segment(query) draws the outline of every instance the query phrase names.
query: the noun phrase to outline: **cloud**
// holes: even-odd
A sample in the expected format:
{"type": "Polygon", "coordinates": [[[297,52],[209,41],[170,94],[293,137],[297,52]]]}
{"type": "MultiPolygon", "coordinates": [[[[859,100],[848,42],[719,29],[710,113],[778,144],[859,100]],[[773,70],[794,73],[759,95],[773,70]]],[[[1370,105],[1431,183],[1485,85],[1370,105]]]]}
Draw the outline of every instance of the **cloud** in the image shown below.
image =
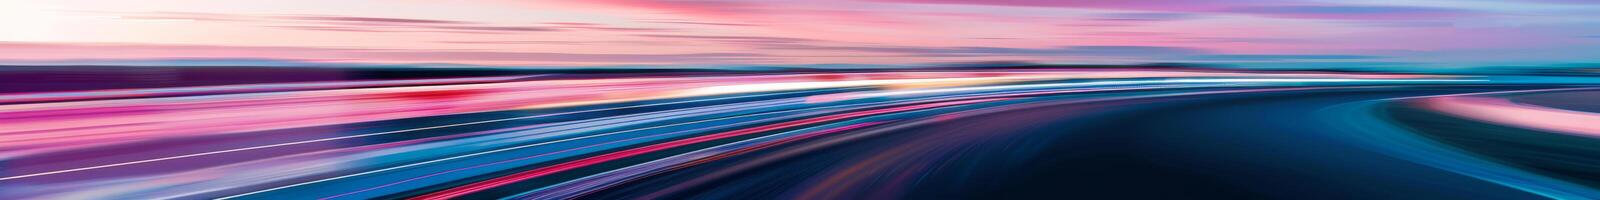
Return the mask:
{"type": "Polygon", "coordinates": [[[607,63],[733,63],[767,60],[769,56],[763,54],[745,53],[699,53],[677,54],[584,54],[562,53],[524,52],[487,52],[465,51],[365,51],[352,53],[367,59],[384,60],[400,60],[423,61],[446,60],[485,61],[540,62],[584,62],[607,63]]]}
{"type": "Polygon", "coordinates": [[[1229,12],[1253,14],[1285,18],[1334,19],[1429,19],[1455,17],[1467,15],[1473,11],[1448,8],[1401,6],[1344,6],[1320,5],[1318,6],[1263,6],[1245,7],[1230,9],[1229,12]]]}
{"type": "Polygon", "coordinates": [[[304,24],[308,25],[272,26],[302,30],[361,32],[440,32],[463,33],[494,33],[517,32],[548,32],[570,30],[608,31],[629,32],[661,32],[672,31],[672,29],[658,28],[628,27],[618,27],[594,23],[572,22],[557,22],[545,23],[541,26],[525,25],[497,25],[477,22],[425,19],[365,17],[339,16],[280,16],[275,19],[287,20],[291,23],[304,24]]]}
{"type": "Polygon", "coordinates": [[[423,32],[446,33],[486,33],[527,32],[542,32],[561,31],[561,29],[536,26],[506,26],[464,21],[404,18],[365,17],[319,15],[293,15],[289,16],[276,16],[271,18],[278,20],[273,23],[288,23],[293,25],[271,25],[267,26],[300,30],[325,31],[360,32],[423,32]]]}
{"type": "Polygon", "coordinates": [[[713,41],[716,42],[740,44],[778,44],[795,43],[818,42],[819,40],[801,38],[781,37],[755,36],[731,36],[709,35],[679,35],[657,34],[641,34],[636,36],[653,38],[666,39],[693,40],[713,41]]]}
{"type": "Polygon", "coordinates": [[[560,63],[586,65],[633,64],[705,64],[793,62],[797,59],[843,57],[860,58],[922,58],[926,60],[982,60],[997,57],[1015,58],[1026,57],[1051,59],[1089,57],[1154,59],[1208,54],[1206,50],[1179,47],[1141,46],[1071,46],[1047,48],[866,46],[819,46],[795,43],[749,44],[770,50],[783,49],[838,53],[843,52],[858,52],[870,54],[794,54],[737,53],[723,52],[643,54],[481,51],[469,50],[341,48],[187,45],[139,44],[79,44],[57,43],[0,42],[0,60],[68,60],[91,59],[218,59],[259,58],[332,62],[395,63],[454,63],[492,65],[515,65],[560,63]]]}
{"type": "Polygon", "coordinates": [[[1401,70],[1408,70],[1417,71],[1426,69],[1428,68],[1418,68],[1416,67],[1428,65],[1423,63],[1399,62],[1365,62],[1355,61],[1353,62],[1249,62],[1215,63],[1230,67],[1250,69],[1353,69],[1376,70],[1390,71],[1401,70]]]}
{"type": "Polygon", "coordinates": [[[1201,49],[1177,47],[1147,46],[1073,46],[1048,49],[1026,50],[1020,51],[988,48],[989,52],[1000,52],[998,53],[1013,52],[1027,54],[1064,55],[1105,56],[1133,56],[1137,57],[1171,55],[1184,55],[1205,53],[1206,51],[1201,49]]]}
{"type": "Polygon", "coordinates": [[[705,0],[594,0],[587,2],[592,3],[607,4],[628,7],[644,8],[662,11],[672,14],[707,16],[723,16],[738,15],[761,9],[767,7],[764,2],[747,1],[705,0]]]}
{"type": "Polygon", "coordinates": [[[1273,61],[1338,61],[1384,59],[1390,57],[1369,55],[1319,54],[1218,54],[1205,49],[1182,47],[1158,46],[1067,46],[1048,48],[963,47],[917,47],[895,46],[830,46],[795,44],[772,44],[759,47],[765,49],[811,50],[818,51],[846,51],[872,53],[889,53],[909,57],[1035,57],[1042,58],[1065,57],[1133,58],[1146,62],[1187,61],[1216,62],[1250,62],[1273,61]]]}
{"type": "Polygon", "coordinates": [[[1075,35],[1092,36],[1103,36],[1126,37],[1147,37],[1160,36],[1181,35],[1181,34],[1169,32],[1142,31],[1141,31],[1101,31],[1097,32],[1088,32],[1075,35]]]}
{"type": "Polygon", "coordinates": [[[461,40],[459,41],[434,41],[434,43],[451,44],[483,44],[506,45],[668,45],[683,44],[679,42],[667,41],[635,40],[581,41],[559,40],[461,40]]]}
{"type": "Polygon", "coordinates": [[[660,28],[627,27],[618,27],[601,24],[592,23],[570,22],[554,22],[552,23],[545,23],[553,26],[553,28],[564,29],[580,30],[603,31],[630,32],[667,32],[674,31],[674,29],[660,28]]]}
{"type": "Polygon", "coordinates": [[[579,45],[594,44],[594,42],[580,41],[549,40],[545,40],[541,41],[532,40],[524,41],[519,40],[517,41],[435,41],[436,43],[457,44],[531,44],[554,45],[579,45]]]}
{"type": "Polygon", "coordinates": [[[529,26],[422,26],[415,28],[446,30],[469,31],[496,32],[540,32],[559,31],[559,29],[547,27],[529,26]]]}
{"type": "MultiPolygon", "coordinates": [[[[109,15],[121,19],[150,20],[177,20],[242,23],[262,27],[312,31],[380,33],[398,33],[402,32],[421,33],[470,33],[481,34],[527,32],[550,32],[567,30],[560,27],[554,27],[519,25],[503,25],[466,21],[429,19],[328,15],[244,15],[213,13],[179,12],[84,12],[89,13],[109,15]]],[[[642,28],[626,28],[595,26],[587,27],[569,27],[574,29],[595,30],[646,30],[642,28]]]]}
{"type": "Polygon", "coordinates": [[[698,25],[717,26],[734,26],[739,27],[760,26],[755,24],[737,23],[708,22],[684,21],[643,21],[649,23],[674,24],[698,25]]]}
{"type": "Polygon", "coordinates": [[[1139,12],[1137,13],[1112,13],[1099,15],[1093,20],[1112,21],[1170,21],[1191,19],[1200,18],[1200,14],[1186,13],[1162,12],[1139,12]]]}
{"type": "Polygon", "coordinates": [[[770,49],[849,51],[879,53],[886,53],[903,54],[916,57],[1007,56],[1043,56],[1047,57],[1062,56],[1128,57],[1162,57],[1206,54],[1206,50],[1201,49],[1178,47],[1146,46],[1070,46],[1050,48],[1015,48],[993,47],[916,47],[894,46],[826,46],[791,44],[765,45],[761,48],[770,49]]]}
{"type": "Polygon", "coordinates": [[[1173,37],[1176,39],[1183,41],[1201,43],[1255,43],[1259,44],[1280,43],[1304,43],[1317,41],[1313,39],[1295,38],[1276,38],[1254,37],[1173,37]]]}
{"type": "Polygon", "coordinates": [[[987,47],[965,47],[938,49],[931,52],[937,54],[967,54],[990,55],[1046,55],[1085,56],[1134,56],[1138,57],[1166,55],[1179,55],[1200,54],[1206,52],[1198,49],[1175,47],[1145,46],[1069,46],[1065,47],[1032,49],[1030,48],[1009,48],[987,47]]]}
{"type": "Polygon", "coordinates": [[[809,3],[802,1],[749,1],[727,0],[593,0],[581,2],[588,4],[648,10],[657,13],[684,16],[694,18],[692,22],[703,25],[722,24],[720,25],[741,24],[757,25],[762,24],[782,24],[786,26],[774,26],[770,28],[792,28],[835,25],[876,25],[874,26],[859,26],[859,28],[881,28],[915,24],[901,18],[903,13],[880,10],[862,9],[850,6],[860,4],[860,2],[841,1],[829,1],[825,3],[809,3]],[[814,21],[827,23],[790,23],[795,21],[814,21]]]}
{"type": "Polygon", "coordinates": [[[442,20],[420,19],[396,18],[362,17],[338,16],[286,16],[280,18],[285,19],[308,21],[338,22],[367,23],[398,24],[475,24],[471,22],[442,20]]]}
{"type": "Polygon", "coordinates": [[[1076,8],[1120,10],[1165,11],[1194,11],[1213,10],[1229,8],[1238,5],[1291,2],[1291,1],[1243,0],[878,0],[883,2],[929,4],[947,4],[970,5],[1038,7],[1076,8]]]}
{"type": "MultiPolygon", "coordinates": [[[[1200,13],[1244,14],[1280,18],[1366,20],[1443,18],[1467,15],[1475,12],[1469,10],[1435,7],[1359,5],[1327,3],[1316,1],[1294,0],[878,0],[882,2],[926,4],[945,4],[1070,8],[1136,11],[1155,11],[1159,13],[1195,14],[1200,13]]],[[[1159,18],[1161,14],[1143,14],[1155,16],[1159,18]]],[[[1166,17],[1180,17],[1175,15],[1166,17]]]]}
{"type": "Polygon", "coordinates": [[[397,31],[390,31],[375,29],[369,29],[353,28],[337,26],[268,26],[268,27],[298,30],[319,31],[351,32],[365,32],[372,33],[393,32],[397,31]]]}
{"type": "Polygon", "coordinates": [[[321,61],[350,61],[383,63],[406,62],[452,62],[476,64],[562,63],[584,63],[607,64],[634,63],[740,63],[767,61],[774,56],[751,53],[690,53],[668,54],[605,54],[581,53],[460,51],[456,50],[332,48],[186,45],[138,44],[81,44],[14,42],[0,42],[0,60],[65,60],[88,59],[147,59],[264,58],[321,61]]]}
{"type": "Polygon", "coordinates": [[[634,32],[662,32],[671,31],[673,29],[632,27],[618,27],[593,23],[569,22],[559,22],[545,23],[541,26],[525,25],[517,25],[511,26],[462,21],[422,19],[335,16],[284,16],[277,19],[289,20],[293,23],[312,25],[278,26],[272,26],[303,30],[362,32],[436,32],[459,33],[482,33],[489,34],[513,32],[548,32],[572,30],[634,32]]]}
{"type": "Polygon", "coordinates": [[[75,13],[98,15],[111,15],[111,17],[121,19],[144,20],[172,20],[195,21],[209,21],[214,22],[237,21],[242,21],[253,20],[246,16],[225,14],[209,13],[183,12],[100,12],[80,11],[75,13]]]}
{"type": "Polygon", "coordinates": [[[381,27],[359,26],[306,25],[294,25],[276,26],[268,26],[269,27],[298,30],[315,31],[352,32],[375,33],[452,33],[475,34],[494,34],[510,32],[543,32],[560,31],[562,30],[546,27],[518,27],[496,26],[431,26],[397,27],[389,26],[381,27]]]}
{"type": "Polygon", "coordinates": [[[1299,60],[1352,60],[1375,59],[1386,58],[1381,56],[1357,55],[1321,54],[1217,54],[1213,55],[1200,55],[1184,57],[1181,59],[1190,60],[1215,61],[1276,61],[1299,60]]]}

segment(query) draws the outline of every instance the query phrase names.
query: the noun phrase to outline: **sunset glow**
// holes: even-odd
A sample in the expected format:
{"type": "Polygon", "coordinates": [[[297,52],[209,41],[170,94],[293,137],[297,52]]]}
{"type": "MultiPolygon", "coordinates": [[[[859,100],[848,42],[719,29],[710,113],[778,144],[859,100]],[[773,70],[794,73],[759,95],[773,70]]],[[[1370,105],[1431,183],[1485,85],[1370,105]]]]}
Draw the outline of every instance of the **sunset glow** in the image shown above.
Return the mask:
{"type": "Polygon", "coordinates": [[[0,0],[0,25],[8,29],[0,38],[0,59],[18,64],[93,59],[272,59],[327,62],[385,63],[440,63],[535,66],[658,64],[819,64],[823,63],[898,64],[992,61],[1025,61],[1055,63],[1107,63],[1192,62],[1274,66],[1361,67],[1471,67],[1509,65],[1549,65],[1594,62],[1600,50],[1600,23],[1590,19],[1600,12],[1600,4],[1578,1],[1525,0],[1513,1],[1425,0],[1392,1],[1240,0],[1171,1],[1055,1],[1033,0],[975,1],[942,0],[690,1],[651,0],[539,1],[481,0],[451,2],[358,0],[333,2],[304,0],[264,1],[232,0],[204,1],[0,0]]]}

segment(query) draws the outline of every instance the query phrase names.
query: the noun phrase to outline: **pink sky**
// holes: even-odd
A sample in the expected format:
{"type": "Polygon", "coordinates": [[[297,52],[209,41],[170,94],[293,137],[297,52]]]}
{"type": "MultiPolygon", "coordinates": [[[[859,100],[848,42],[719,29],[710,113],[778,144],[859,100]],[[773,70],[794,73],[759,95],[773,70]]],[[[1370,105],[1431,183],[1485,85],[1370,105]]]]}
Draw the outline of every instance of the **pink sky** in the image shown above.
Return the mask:
{"type": "Polygon", "coordinates": [[[0,56],[11,63],[90,59],[218,59],[251,58],[364,63],[444,63],[535,66],[572,65],[814,64],[821,63],[883,64],[997,61],[1025,61],[1059,63],[1144,63],[1148,62],[1265,63],[1362,67],[1455,67],[1505,65],[1538,65],[1600,62],[1600,19],[1600,3],[1545,0],[1488,1],[1484,0],[1323,1],[1311,0],[1159,0],[1137,1],[1074,0],[835,0],[788,1],[650,0],[523,1],[505,0],[424,1],[412,0],[359,0],[337,1],[295,0],[156,0],[134,1],[92,0],[0,0],[0,56]]]}

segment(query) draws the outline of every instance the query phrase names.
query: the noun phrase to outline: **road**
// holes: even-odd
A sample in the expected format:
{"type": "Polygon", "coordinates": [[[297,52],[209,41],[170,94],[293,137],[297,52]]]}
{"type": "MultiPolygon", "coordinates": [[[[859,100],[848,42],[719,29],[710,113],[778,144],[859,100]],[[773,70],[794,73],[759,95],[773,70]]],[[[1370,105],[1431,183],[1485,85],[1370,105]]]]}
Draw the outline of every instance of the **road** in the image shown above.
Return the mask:
{"type": "Polygon", "coordinates": [[[1524,199],[1596,197],[1593,161],[1551,159],[1600,156],[1582,145],[1595,142],[1587,128],[1565,124],[1596,121],[1581,99],[1593,97],[1588,80],[1518,81],[1480,77],[1436,77],[1411,75],[1092,70],[1088,71],[936,72],[905,74],[824,74],[580,80],[546,80],[350,89],[331,89],[128,99],[79,97],[87,100],[0,105],[1,134],[0,167],[0,199],[110,198],[235,199],[511,198],[534,199],[572,198],[859,199],[1002,198],[1045,199],[1072,197],[1368,199],[1463,198],[1524,199]],[[1496,112],[1540,117],[1534,121],[1494,117],[1496,112]],[[1508,145],[1548,147],[1532,151],[1510,151],[1508,145]],[[1506,137],[1472,138],[1487,130],[1506,137]]]}

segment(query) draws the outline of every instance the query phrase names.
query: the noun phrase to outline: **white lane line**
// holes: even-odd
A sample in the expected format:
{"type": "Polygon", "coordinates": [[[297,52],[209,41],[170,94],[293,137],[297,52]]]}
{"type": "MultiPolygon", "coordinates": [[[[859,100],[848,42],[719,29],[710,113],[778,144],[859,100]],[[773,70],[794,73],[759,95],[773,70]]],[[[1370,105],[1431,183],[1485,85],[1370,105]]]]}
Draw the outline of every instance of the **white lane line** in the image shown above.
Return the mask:
{"type": "MultiPolygon", "coordinates": [[[[450,157],[410,164],[352,174],[312,181],[277,187],[219,198],[217,199],[230,199],[278,190],[346,178],[384,172],[404,168],[458,159],[493,153],[533,147],[551,144],[597,137],[654,129],[691,124],[742,117],[748,117],[748,115],[741,115],[685,122],[641,128],[615,132],[591,135],[558,140],[518,146],[450,157]]],[[[685,130],[686,131],[694,131],[736,126],[741,125],[747,125],[756,122],[765,122],[759,121],[723,125],[685,130]]],[[[776,113],[827,109],[831,108],[858,105],[856,104],[848,104],[787,111],[781,111],[776,113]]],[[[773,113],[763,113],[766,114],[775,114],[773,113]]]]}
{"type": "MultiPolygon", "coordinates": [[[[218,198],[219,200],[226,199],[233,199],[268,192],[341,179],[358,176],[384,172],[404,168],[440,162],[493,153],[533,147],[563,142],[624,133],[691,124],[749,116],[750,115],[743,115],[739,116],[733,116],[687,122],[641,128],[622,131],[585,136],[505,148],[488,151],[450,157],[369,171],[358,173],[299,183],[234,195],[218,198]]],[[[907,99],[894,101],[871,103],[836,105],[777,112],[773,113],[755,114],[760,115],[788,112],[800,112],[814,110],[820,110],[852,106],[871,105],[889,105],[899,103],[914,102],[918,102],[918,99],[907,99]]],[[[687,131],[705,130],[710,129],[752,124],[756,122],[764,122],[760,120],[750,122],[722,125],[710,127],[692,129],[687,131]]],[[[957,97],[958,99],[971,98],[973,97],[957,97]]]]}
{"type": "Polygon", "coordinates": [[[400,130],[329,138],[259,146],[199,153],[150,159],[119,163],[54,171],[6,177],[0,178],[2,181],[82,171],[164,161],[236,152],[295,145],[336,140],[365,137],[434,129],[490,123],[535,118],[591,112],[615,110],[642,107],[688,103],[729,99],[779,95],[806,92],[810,91],[789,92],[755,95],[725,97],[677,102],[669,102],[600,109],[546,114],[540,115],[518,117],[481,121],[446,125],[400,130]]]}

